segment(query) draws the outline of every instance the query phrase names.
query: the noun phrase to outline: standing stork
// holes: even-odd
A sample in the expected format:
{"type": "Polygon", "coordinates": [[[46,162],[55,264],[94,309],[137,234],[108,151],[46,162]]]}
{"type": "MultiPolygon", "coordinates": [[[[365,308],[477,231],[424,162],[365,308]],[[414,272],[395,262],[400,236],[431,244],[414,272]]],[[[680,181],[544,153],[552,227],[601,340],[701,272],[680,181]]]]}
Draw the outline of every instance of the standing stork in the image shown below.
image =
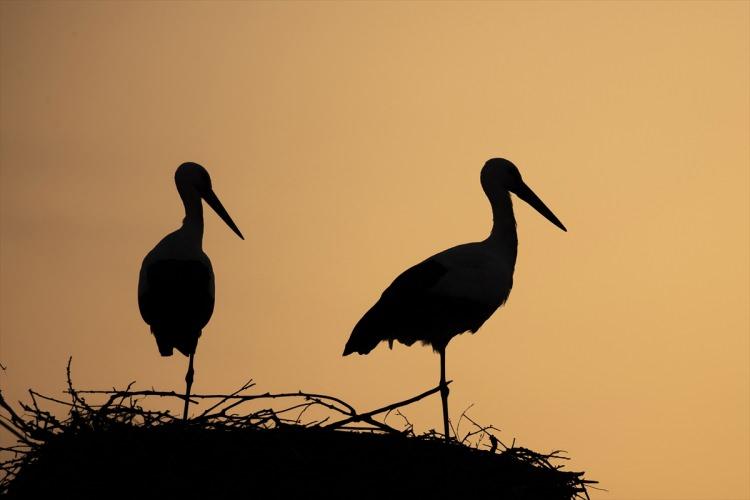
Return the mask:
{"type": "Polygon", "coordinates": [[[494,158],[485,163],[480,176],[481,185],[491,204],[493,216],[493,225],[490,235],[483,241],[459,245],[432,256],[399,275],[370,310],[356,324],[343,352],[344,356],[354,353],[367,354],[382,341],[388,341],[391,348],[394,340],[409,346],[418,341],[431,346],[440,356],[440,382],[445,440],[449,441],[448,404],[448,389],[445,376],[445,353],[447,345],[452,338],[467,331],[475,333],[483,324],[508,298],[512,287],[518,242],[510,193],[514,193],[560,229],[567,231],[564,225],[524,182],[516,166],[506,159],[494,158]]]}
{"type": "Polygon", "coordinates": [[[175,173],[175,183],[185,209],[185,217],[180,228],[164,237],[144,258],[139,276],[138,299],[140,312],[155,338],[161,356],[172,356],[174,348],[189,358],[188,370],[185,377],[186,389],[183,419],[187,419],[190,394],[194,376],[193,362],[198,340],[213,311],[215,299],[215,282],[211,262],[202,249],[204,225],[201,199],[205,200],[231,229],[244,241],[243,236],[213,191],[210,177],[206,169],[197,163],[187,162],[179,166],[175,173]]]}

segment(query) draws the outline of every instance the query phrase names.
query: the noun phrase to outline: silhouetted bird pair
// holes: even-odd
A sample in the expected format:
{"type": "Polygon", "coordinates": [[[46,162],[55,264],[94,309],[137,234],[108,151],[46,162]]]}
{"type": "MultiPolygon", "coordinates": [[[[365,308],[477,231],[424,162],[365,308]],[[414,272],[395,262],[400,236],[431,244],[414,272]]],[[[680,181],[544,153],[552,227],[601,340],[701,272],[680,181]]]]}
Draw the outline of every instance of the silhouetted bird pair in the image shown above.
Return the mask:
{"type": "MultiPolygon", "coordinates": [[[[432,256],[401,274],[383,293],[380,299],[357,323],[344,349],[344,356],[353,353],[366,354],[386,339],[392,347],[394,339],[408,346],[418,341],[431,346],[440,356],[440,381],[445,439],[449,440],[448,405],[448,389],[445,377],[445,350],[452,337],[468,331],[475,332],[507,299],[512,287],[518,240],[510,193],[514,193],[565,232],[565,227],[524,182],[517,168],[508,160],[496,158],[486,162],[481,172],[481,184],[491,204],[494,222],[490,236],[483,241],[456,246],[432,256]]],[[[183,163],[175,172],[175,182],[185,208],[185,217],[181,228],[162,239],[144,259],[140,274],[138,293],[141,316],[150,326],[162,356],[171,356],[174,348],[189,358],[184,415],[187,419],[190,392],[194,375],[193,360],[198,340],[213,311],[214,301],[214,276],[210,261],[202,249],[203,224],[202,199],[206,201],[239,237],[245,239],[212,190],[210,177],[203,167],[195,163],[183,163]]]]}

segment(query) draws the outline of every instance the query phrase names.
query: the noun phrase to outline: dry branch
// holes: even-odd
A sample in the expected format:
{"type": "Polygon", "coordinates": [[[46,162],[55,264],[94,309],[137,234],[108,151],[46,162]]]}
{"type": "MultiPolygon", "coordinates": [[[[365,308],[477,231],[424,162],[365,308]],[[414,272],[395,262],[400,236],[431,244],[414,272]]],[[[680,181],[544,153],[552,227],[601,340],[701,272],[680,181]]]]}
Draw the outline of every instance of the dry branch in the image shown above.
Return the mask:
{"type": "MultiPolygon", "coordinates": [[[[326,429],[334,429],[341,428],[350,422],[365,421],[371,424],[371,417],[385,412],[386,413],[407,405],[411,404],[440,391],[440,385],[419,395],[400,402],[394,403],[378,409],[362,414],[355,414],[348,418],[328,425],[326,429]]],[[[446,385],[450,384],[452,381],[448,381],[446,385]]]]}

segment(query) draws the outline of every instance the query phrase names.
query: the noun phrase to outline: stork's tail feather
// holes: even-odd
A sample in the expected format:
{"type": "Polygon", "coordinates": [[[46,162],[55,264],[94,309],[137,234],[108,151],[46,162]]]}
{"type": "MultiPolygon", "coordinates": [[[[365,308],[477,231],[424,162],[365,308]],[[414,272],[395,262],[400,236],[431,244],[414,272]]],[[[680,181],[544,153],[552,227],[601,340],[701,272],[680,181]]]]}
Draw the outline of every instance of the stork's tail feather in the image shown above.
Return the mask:
{"type": "Polygon", "coordinates": [[[373,350],[380,342],[387,339],[383,335],[383,331],[387,330],[378,318],[377,310],[378,304],[377,304],[365,314],[355,326],[349,339],[346,344],[343,354],[343,357],[355,352],[361,354],[367,354],[373,350]]]}
{"type": "Polygon", "coordinates": [[[169,357],[173,355],[173,347],[172,345],[168,345],[160,344],[157,338],[157,344],[159,351],[160,355],[163,357],[169,357]]]}
{"type": "Polygon", "coordinates": [[[185,356],[189,356],[195,353],[197,346],[198,340],[201,334],[201,331],[185,333],[184,328],[177,329],[151,326],[151,330],[156,340],[160,354],[164,357],[172,356],[175,348],[185,356]]]}
{"type": "Polygon", "coordinates": [[[353,353],[363,354],[367,354],[375,348],[380,341],[380,339],[368,338],[364,336],[357,336],[353,333],[346,345],[342,356],[346,356],[353,353]]]}

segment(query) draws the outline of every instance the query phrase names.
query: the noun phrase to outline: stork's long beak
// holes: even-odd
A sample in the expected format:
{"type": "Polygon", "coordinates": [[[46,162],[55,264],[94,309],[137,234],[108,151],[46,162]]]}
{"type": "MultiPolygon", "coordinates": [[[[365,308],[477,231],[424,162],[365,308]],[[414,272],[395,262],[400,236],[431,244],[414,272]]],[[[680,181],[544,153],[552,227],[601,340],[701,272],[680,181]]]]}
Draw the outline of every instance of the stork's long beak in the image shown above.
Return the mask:
{"type": "Polygon", "coordinates": [[[203,197],[207,203],[221,218],[240,238],[244,240],[244,238],[241,232],[225,209],[213,190],[209,189],[203,196],[203,197]]]}
{"type": "Polygon", "coordinates": [[[516,195],[534,208],[542,215],[552,223],[567,233],[567,230],[563,224],[535,193],[522,181],[520,187],[514,191],[516,195]]]}

